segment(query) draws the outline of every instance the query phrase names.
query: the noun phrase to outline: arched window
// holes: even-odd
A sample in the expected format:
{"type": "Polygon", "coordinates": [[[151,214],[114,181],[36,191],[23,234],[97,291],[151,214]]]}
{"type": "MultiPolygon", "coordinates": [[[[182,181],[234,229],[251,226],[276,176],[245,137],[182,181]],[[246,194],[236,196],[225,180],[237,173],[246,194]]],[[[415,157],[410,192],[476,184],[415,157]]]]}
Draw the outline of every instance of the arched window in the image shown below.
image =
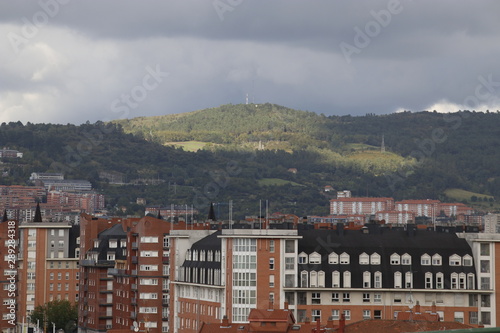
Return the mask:
{"type": "Polygon", "coordinates": [[[474,273],[468,273],[467,276],[467,289],[475,289],[475,277],[474,273]]]}
{"type": "Polygon", "coordinates": [[[318,274],[318,287],[325,287],[325,272],[323,271],[319,271],[318,274]]]}
{"type": "Polygon", "coordinates": [[[303,288],[307,288],[308,286],[308,275],[309,275],[307,271],[302,271],[301,274],[301,287],[303,288]]]}
{"type": "Polygon", "coordinates": [[[440,272],[438,273],[436,273],[436,289],[443,289],[444,287],[444,274],[440,272]]]}
{"type": "Polygon", "coordinates": [[[318,287],[317,271],[311,271],[310,274],[310,287],[313,288],[318,287]]]}
{"type": "Polygon", "coordinates": [[[191,260],[195,261],[198,261],[198,252],[197,250],[193,250],[192,253],[193,259],[191,260]]]}
{"type": "Polygon", "coordinates": [[[340,286],[340,273],[339,271],[336,271],[332,272],[332,287],[335,288],[339,288],[340,286]]]}
{"type": "Polygon", "coordinates": [[[186,252],[186,260],[191,260],[191,251],[189,248],[186,252]]]}
{"type": "Polygon", "coordinates": [[[460,273],[459,275],[458,282],[459,280],[458,289],[466,289],[466,274],[464,273],[460,273]]]}
{"type": "Polygon", "coordinates": [[[413,288],[413,281],[412,272],[409,271],[405,273],[405,288],[409,288],[407,289],[413,288]]]}
{"type": "Polygon", "coordinates": [[[456,273],[452,273],[451,276],[451,289],[458,289],[458,274],[456,273]]]}
{"type": "Polygon", "coordinates": [[[351,273],[349,271],[345,271],[343,274],[343,287],[346,288],[351,288],[351,273]]]}
{"type": "Polygon", "coordinates": [[[205,261],[206,255],[206,254],[205,250],[201,250],[200,252],[200,256],[199,260],[201,261],[205,261]]]}
{"type": "Polygon", "coordinates": [[[371,272],[366,271],[364,272],[363,273],[363,288],[370,288],[371,286],[371,272]]]}
{"type": "Polygon", "coordinates": [[[374,273],[374,288],[382,288],[382,273],[378,271],[374,273]]]}
{"type": "MultiPolygon", "coordinates": [[[[432,289],[433,287],[433,283],[432,278],[433,280],[433,274],[430,272],[426,272],[425,275],[425,288],[428,289],[432,289]]],[[[430,261],[430,256],[429,259],[430,261]]]]}
{"type": "Polygon", "coordinates": [[[398,271],[394,273],[394,288],[402,288],[402,273],[398,271]]]}

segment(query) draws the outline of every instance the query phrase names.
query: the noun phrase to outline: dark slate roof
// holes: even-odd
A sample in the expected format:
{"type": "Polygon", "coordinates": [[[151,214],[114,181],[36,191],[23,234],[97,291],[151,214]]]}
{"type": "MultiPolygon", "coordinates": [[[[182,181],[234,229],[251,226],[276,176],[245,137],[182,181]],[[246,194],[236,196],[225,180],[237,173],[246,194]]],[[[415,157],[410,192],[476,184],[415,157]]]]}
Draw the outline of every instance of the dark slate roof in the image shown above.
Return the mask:
{"type": "MultiPolygon", "coordinates": [[[[212,251],[215,259],[215,251],[221,251],[221,239],[217,236],[221,235],[221,231],[216,231],[210,235],[194,243],[191,248],[191,251],[198,251],[199,254],[201,250],[205,250],[205,255],[208,251],[212,251]]],[[[215,269],[221,269],[221,263],[214,261],[207,261],[206,259],[202,261],[201,260],[195,261],[189,260],[185,260],[182,266],[185,267],[210,268],[215,269]]]]}
{"type": "Polygon", "coordinates": [[[107,260],[107,252],[115,252],[115,259],[122,260],[126,258],[123,254],[122,248],[120,246],[120,239],[127,239],[127,233],[123,230],[123,226],[120,224],[115,224],[115,225],[103,231],[98,235],[99,241],[99,248],[93,250],[97,250],[99,254],[98,260],[107,260]],[[112,238],[117,240],[117,248],[109,248],[109,242],[112,238]]]}
{"type": "Polygon", "coordinates": [[[303,238],[299,240],[298,249],[298,255],[302,252],[309,254],[316,252],[322,255],[321,264],[298,264],[298,273],[304,270],[311,271],[325,271],[325,286],[331,286],[332,280],[332,271],[351,271],[351,284],[353,288],[361,288],[363,272],[368,271],[373,273],[379,270],[382,274],[382,288],[392,288],[394,284],[394,273],[398,271],[402,273],[404,278],[404,273],[411,270],[413,274],[413,288],[424,288],[424,277],[426,272],[432,272],[435,284],[435,274],[441,271],[444,275],[445,289],[450,288],[450,274],[454,272],[461,273],[475,273],[475,266],[449,266],[449,256],[456,254],[462,257],[467,254],[472,257],[472,251],[465,239],[458,238],[455,233],[442,233],[431,231],[422,231],[418,230],[411,232],[400,229],[394,229],[375,227],[371,227],[370,233],[365,233],[361,230],[300,230],[299,233],[303,238]],[[377,252],[381,257],[381,265],[359,265],[359,255],[364,252],[369,255],[377,252]],[[345,252],[350,255],[350,265],[328,264],[328,256],[332,251],[339,255],[345,252]],[[422,266],[420,259],[425,252],[432,257],[436,253],[442,256],[442,266],[422,266]],[[394,253],[401,255],[408,253],[412,258],[412,265],[390,265],[390,256],[394,253]]]}

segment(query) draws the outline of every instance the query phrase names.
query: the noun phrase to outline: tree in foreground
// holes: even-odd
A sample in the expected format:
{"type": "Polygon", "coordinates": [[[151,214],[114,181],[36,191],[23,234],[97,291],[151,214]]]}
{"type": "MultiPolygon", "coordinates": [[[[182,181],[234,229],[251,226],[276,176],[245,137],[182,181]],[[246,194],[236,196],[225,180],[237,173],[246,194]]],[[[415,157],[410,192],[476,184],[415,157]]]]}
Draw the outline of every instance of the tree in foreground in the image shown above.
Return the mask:
{"type": "Polygon", "coordinates": [[[66,300],[54,300],[42,305],[39,305],[35,308],[30,317],[31,322],[35,324],[38,322],[41,328],[45,327],[47,332],[52,332],[52,323],[54,323],[57,330],[62,329],[67,333],[73,332],[76,328],[78,312],[77,305],[73,304],[66,300]]]}

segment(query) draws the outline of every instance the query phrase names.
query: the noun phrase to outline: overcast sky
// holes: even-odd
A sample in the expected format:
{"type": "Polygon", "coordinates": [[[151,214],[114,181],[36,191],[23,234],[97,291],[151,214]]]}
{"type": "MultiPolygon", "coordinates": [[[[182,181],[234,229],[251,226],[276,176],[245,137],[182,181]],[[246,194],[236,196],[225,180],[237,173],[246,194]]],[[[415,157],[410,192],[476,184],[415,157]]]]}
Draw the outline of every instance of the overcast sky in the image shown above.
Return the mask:
{"type": "Polygon", "coordinates": [[[19,121],[37,123],[75,123],[187,112],[230,103],[245,103],[246,93],[250,102],[261,103],[268,102],[329,115],[345,115],[386,114],[402,110],[434,110],[446,112],[468,109],[497,111],[500,107],[500,1],[385,1],[208,0],[150,1],[109,0],[105,1],[33,0],[0,1],[0,122],[19,121]]]}

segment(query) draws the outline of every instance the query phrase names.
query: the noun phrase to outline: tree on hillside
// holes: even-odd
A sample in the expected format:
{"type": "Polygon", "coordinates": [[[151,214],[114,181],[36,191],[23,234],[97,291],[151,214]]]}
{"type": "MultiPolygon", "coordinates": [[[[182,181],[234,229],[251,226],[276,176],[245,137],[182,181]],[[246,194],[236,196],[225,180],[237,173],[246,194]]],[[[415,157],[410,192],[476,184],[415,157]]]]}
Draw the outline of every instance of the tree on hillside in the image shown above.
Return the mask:
{"type": "Polygon", "coordinates": [[[35,324],[39,324],[42,329],[45,326],[48,332],[52,327],[53,322],[56,330],[63,329],[66,333],[70,333],[76,331],[76,326],[78,314],[77,305],[73,304],[66,300],[55,300],[36,307],[30,317],[31,322],[35,324]]]}

